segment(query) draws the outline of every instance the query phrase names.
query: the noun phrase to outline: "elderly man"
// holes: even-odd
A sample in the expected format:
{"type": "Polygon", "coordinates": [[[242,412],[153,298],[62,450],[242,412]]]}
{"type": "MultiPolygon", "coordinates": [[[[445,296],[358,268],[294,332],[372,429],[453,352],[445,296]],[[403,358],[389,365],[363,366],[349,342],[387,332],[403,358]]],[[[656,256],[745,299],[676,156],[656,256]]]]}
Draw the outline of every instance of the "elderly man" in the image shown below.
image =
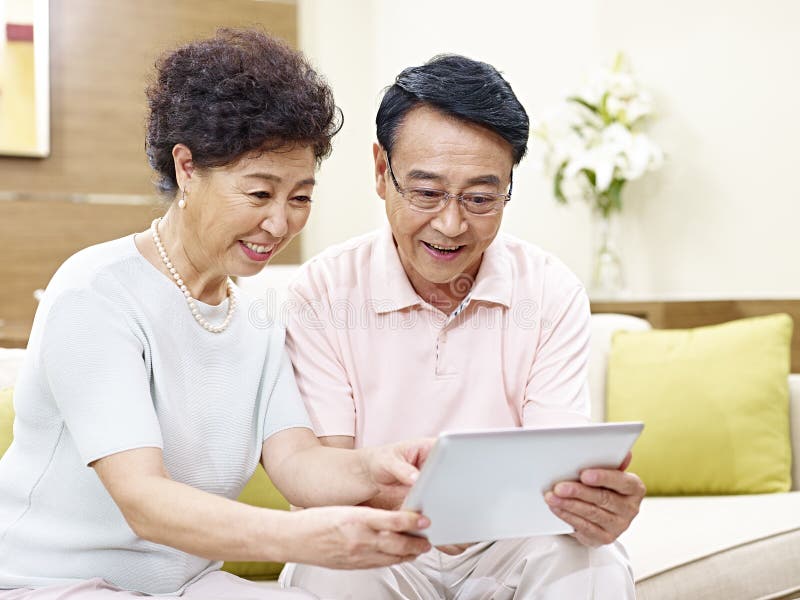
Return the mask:
{"type": "MultiPolygon", "coordinates": [[[[329,249],[308,263],[290,288],[292,310],[288,325],[288,342],[299,385],[317,434],[325,444],[349,448],[437,434],[444,430],[585,423],[588,411],[589,302],[581,282],[557,259],[529,243],[498,233],[505,206],[512,198],[512,172],[526,152],[530,120],[505,79],[488,64],[449,54],[402,72],[384,96],[376,118],[378,143],[373,148],[377,192],[385,204],[389,227],[329,249]]],[[[562,482],[545,496],[553,512],[576,529],[573,536],[546,536],[436,548],[414,561],[388,568],[350,572],[290,564],[283,581],[333,599],[525,598],[618,600],[636,597],[625,551],[616,540],[636,515],[645,488],[637,476],[621,470],[595,469],[583,471],[580,482],[562,482]]],[[[407,490],[386,488],[375,502],[396,507],[407,490]]]]}

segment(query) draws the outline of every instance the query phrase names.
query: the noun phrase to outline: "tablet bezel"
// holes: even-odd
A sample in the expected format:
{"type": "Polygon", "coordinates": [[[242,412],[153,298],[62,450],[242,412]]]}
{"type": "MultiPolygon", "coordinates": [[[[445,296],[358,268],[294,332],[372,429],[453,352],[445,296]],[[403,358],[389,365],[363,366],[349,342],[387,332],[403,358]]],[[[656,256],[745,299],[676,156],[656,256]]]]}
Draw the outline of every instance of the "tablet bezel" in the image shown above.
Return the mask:
{"type": "Polygon", "coordinates": [[[578,479],[580,471],[586,468],[618,468],[642,431],[644,423],[638,422],[575,425],[563,427],[490,429],[442,433],[431,451],[403,505],[403,509],[422,512],[431,519],[431,527],[418,533],[427,537],[435,545],[456,544],[517,537],[571,533],[573,528],[554,515],[545,502],[542,495],[559,481],[578,479]],[[530,477],[523,482],[521,467],[530,467],[530,477]],[[524,448],[539,454],[529,456],[519,453],[524,448]],[[485,481],[471,481],[476,477],[485,481]]]}

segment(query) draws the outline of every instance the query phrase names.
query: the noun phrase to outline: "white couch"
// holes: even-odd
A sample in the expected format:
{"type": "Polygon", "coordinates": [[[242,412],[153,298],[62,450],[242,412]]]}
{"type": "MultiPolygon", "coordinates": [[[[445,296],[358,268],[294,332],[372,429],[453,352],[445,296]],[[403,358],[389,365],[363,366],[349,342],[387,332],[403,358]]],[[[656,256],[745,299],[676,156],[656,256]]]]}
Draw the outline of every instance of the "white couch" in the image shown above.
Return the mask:
{"type": "MultiPolygon", "coordinates": [[[[790,375],[794,472],[794,489],[789,493],[749,496],[683,497],[654,497],[645,499],[638,517],[622,538],[631,557],[640,600],[685,600],[708,599],[743,600],[800,598],[800,490],[800,392],[800,375],[790,375]]],[[[590,383],[593,397],[592,414],[595,420],[603,420],[606,363],[612,333],[620,329],[649,329],[646,321],[621,315],[594,315],[590,383]]],[[[24,350],[0,349],[0,389],[13,384],[24,350]]],[[[273,269],[269,284],[281,288],[291,274],[291,268],[273,269]]],[[[264,280],[241,282],[253,291],[264,294],[264,280]]],[[[273,292],[269,303],[274,308],[285,292],[273,292]]]]}
{"type": "MultiPolygon", "coordinates": [[[[789,377],[793,457],[793,490],[788,493],[756,495],[698,497],[653,497],[644,499],[640,513],[622,539],[630,555],[637,583],[637,594],[641,600],[692,599],[714,599],[739,600],[800,598],[800,459],[800,375],[792,373],[789,377]]],[[[611,337],[619,329],[638,330],[651,328],[646,321],[623,315],[594,315],[590,379],[593,419],[604,420],[605,400],[605,376],[611,337]]]]}

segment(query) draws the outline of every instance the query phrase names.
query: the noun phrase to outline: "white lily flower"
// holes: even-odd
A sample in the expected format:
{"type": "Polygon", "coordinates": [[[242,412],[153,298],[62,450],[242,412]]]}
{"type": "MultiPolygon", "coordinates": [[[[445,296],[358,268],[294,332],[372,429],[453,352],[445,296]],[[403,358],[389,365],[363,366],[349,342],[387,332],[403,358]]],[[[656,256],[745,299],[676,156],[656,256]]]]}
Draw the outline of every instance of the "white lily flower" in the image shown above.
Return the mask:
{"type": "Polygon", "coordinates": [[[584,201],[591,196],[592,191],[592,187],[585,174],[580,173],[573,177],[566,177],[562,180],[561,191],[567,202],[573,202],[584,201]]]}
{"type": "Polygon", "coordinates": [[[533,135],[545,143],[534,159],[544,172],[553,178],[560,172],[559,192],[568,203],[583,198],[597,203],[615,181],[621,185],[661,166],[663,159],[662,151],[644,134],[637,130],[652,112],[652,98],[646,91],[640,90],[622,55],[618,55],[612,68],[601,69],[591,76],[577,92],[569,96],[567,101],[546,113],[533,130],[533,135]]]}

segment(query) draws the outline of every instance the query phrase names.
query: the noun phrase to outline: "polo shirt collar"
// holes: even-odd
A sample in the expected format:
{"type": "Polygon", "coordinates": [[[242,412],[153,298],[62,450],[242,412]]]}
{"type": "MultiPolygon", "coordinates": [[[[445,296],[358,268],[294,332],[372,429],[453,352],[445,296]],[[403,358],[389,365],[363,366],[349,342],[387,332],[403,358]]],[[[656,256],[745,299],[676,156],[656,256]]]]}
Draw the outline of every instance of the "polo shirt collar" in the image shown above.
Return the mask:
{"type": "Polygon", "coordinates": [[[380,231],[371,255],[370,267],[371,297],[377,313],[382,314],[399,310],[422,303],[421,299],[413,288],[403,267],[396,248],[390,226],[386,224],[380,231]]]}
{"type": "Polygon", "coordinates": [[[500,304],[510,309],[513,283],[512,278],[513,271],[511,258],[503,234],[499,233],[484,252],[480,267],[470,295],[472,301],[482,301],[500,304]]]}
{"type": "MultiPolygon", "coordinates": [[[[379,232],[370,260],[370,280],[372,299],[375,303],[375,309],[378,314],[384,314],[423,303],[411,284],[400,260],[390,227],[387,223],[379,232]]],[[[470,294],[470,301],[482,301],[500,304],[510,308],[512,292],[512,270],[510,257],[502,235],[499,233],[484,253],[477,277],[470,294]]]]}

